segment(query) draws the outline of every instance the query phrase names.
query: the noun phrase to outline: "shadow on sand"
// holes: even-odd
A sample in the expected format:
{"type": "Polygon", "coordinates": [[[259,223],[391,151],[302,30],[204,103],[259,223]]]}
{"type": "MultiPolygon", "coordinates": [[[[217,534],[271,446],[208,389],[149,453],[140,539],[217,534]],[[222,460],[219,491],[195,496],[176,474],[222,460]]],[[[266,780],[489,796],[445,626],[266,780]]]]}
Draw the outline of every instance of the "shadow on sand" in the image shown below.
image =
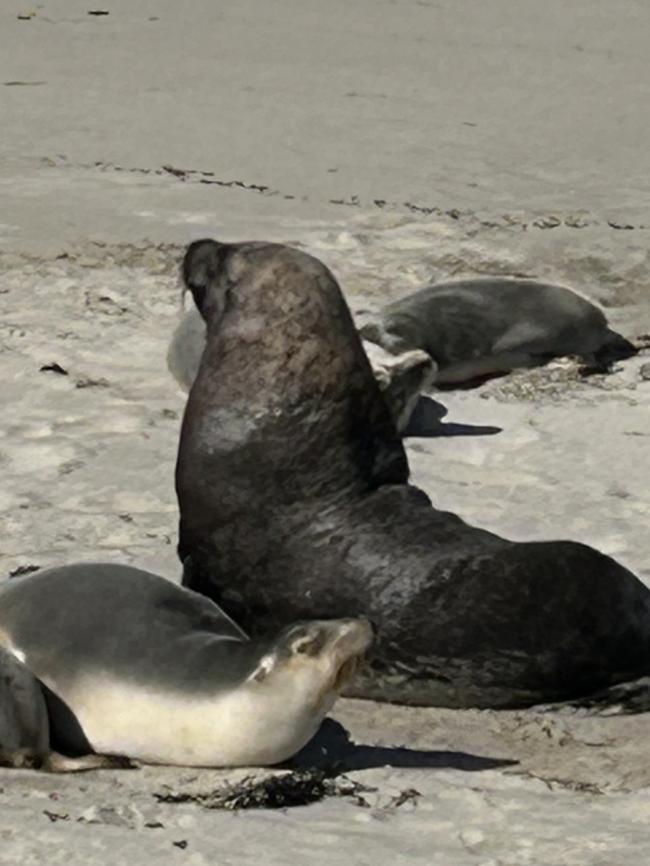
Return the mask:
{"type": "Polygon", "coordinates": [[[448,411],[444,405],[429,397],[421,396],[409,421],[407,426],[402,435],[406,437],[437,437],[493,435],[502,432],[502,428],[496,426],[463,424],[448,422],[443,424],[442,419],[447,415],[448,411]]]}
{"type": "Polygon", "coordinates": [[[456,769],[470,772],[475,772],[509,766],[519,763],[513,759],[483,757],[461,752],[437,750],[419,750],[400,747],[387,747],[359,745],[352,742],[348,732],[339,722],[329,718],[324,721],[316,736],[286,765],[295,770],[310,768],[333,770],[339,773],[390,766],[396,768],[456,769]]]}

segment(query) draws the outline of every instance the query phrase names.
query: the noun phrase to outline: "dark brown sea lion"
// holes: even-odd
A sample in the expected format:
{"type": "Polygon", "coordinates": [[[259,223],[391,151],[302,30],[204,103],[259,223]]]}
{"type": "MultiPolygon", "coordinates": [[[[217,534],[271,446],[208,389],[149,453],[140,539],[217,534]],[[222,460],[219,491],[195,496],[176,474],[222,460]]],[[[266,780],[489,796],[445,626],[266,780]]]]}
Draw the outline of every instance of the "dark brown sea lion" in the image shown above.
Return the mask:
{"type": "Polygon", "coordinates": [[[404,450],[380,393],[336,280],[322,263],[298,250],[267,243],[221,244],[207,239],[190,245],[183,266],[185,280],[208,323],[208,343],[185,411],[175,478],[181,515],[179,549],[187,585],[211,596],[250,632],[275,629],[295,619],[366,615],[379,627],[368,676],[356,682],[355,695],[400,702],[454,706],[513,706],[574,697],[647,672],[650,665],[650,591],[623,566],[588,546],[568,541],[514,543],[467,524],[454,514],[436,510],[424,492],[408,483],[409,470],[404,450]]]}

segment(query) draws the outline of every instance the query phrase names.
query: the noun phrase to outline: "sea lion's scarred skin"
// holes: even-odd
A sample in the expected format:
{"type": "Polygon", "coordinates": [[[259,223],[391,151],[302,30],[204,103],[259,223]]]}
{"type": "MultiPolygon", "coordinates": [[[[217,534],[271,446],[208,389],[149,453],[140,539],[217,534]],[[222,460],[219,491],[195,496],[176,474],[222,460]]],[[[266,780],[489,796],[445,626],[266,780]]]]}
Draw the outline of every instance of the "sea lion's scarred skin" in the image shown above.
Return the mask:
{"type": "MultiPolygon", "coordinates": [[[[389,352],[377,343],[369,342],[364,344],[364,349],[399,432],[405,430],[421,394],[431,386],[435,378],[436,364],[427,353],[418,349],[399,353],[389,352]]],[[[206,341],[206,324],[198,309],[194,308],[185,313],[172,336],[167,355],[167,364],[170,371],[183,390],[189,391],[197,375],[206,341]]]]}
{"type": "Polygon", "coordinates": [[[10,699],[26,710],[5,728],[8,763],[20,766],[20,750],[27,746],[30,754],[41,755],[46,751],[45,714],[34,691],[23,701],[24,686],[32,689],[37,679],[46,687],[49,722],[56,745],[69,755],[83,755],[69,770],[108,765],[105,756],[121,756],[147,763],[205,766],[267,765],[287,760],[311,738],[372,639],[372,628],[366,619],[293,623],[271,637],[252,640],[212,601],[155,575],[132,567],[103,563],[83,563],[44,570],[0,586],[0,658],[23,666],[11,682],[10,699]]]}
{"type": "Polygon", "coordinates": [[[181,513],[179,550],[188,586],[210,595],[249,630],[273,629],[296,618],[368,615],[379,628],[367,679],[355,682],[355,695],[394,701],[455,706],[516,706],[577,696],[646,671],[650,662],[650,593],[636,577],[612,559],[582,544],[566,541],[514,543],[467,524],[454,514],[436,510],[424,492],[409,484],[407,460],[334,277],[322,263],[298,250],[266,243],[222,244],[207,240],[190,245],[184,261],[185,279],[209,323],[207,347],[184,414],[175,480],[181,513]]]}

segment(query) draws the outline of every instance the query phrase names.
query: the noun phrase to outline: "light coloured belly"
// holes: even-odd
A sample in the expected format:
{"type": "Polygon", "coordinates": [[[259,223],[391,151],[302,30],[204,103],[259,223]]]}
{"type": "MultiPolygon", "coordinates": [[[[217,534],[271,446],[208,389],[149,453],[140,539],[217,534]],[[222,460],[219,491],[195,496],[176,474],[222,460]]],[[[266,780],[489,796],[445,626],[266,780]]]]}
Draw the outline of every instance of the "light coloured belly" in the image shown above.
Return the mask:
{"type": "Polygon", "coordinates": [[[124,755],[146,763],[217,767],[240,766],[262,766],[278,763],[292,756],[314,735],[323,715],[315,714],[304,707],[294,707],[289,696],[278,693],[256,694],[254,688],[244,686],[226,695],[196,698],[182,693],[171,694],[99,678],[88,679],[63,693],[53,682],[47,685],[65,701],[77,718],[88,741],[96,753],[124,755]]]}

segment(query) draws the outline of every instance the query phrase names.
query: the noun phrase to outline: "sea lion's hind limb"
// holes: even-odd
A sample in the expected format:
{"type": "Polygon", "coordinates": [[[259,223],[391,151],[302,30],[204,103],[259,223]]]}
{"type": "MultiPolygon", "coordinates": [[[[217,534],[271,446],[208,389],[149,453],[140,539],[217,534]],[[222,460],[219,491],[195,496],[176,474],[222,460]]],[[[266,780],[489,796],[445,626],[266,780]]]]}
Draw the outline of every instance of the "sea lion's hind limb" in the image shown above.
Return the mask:
{"type": "Polygon", "coordinates": [[[45,759],[44,755],[28,748],[6,749],[0,747],[0,767],[5,767],[17,769],[40,769],[45,759]]]}
{"type": "Polygon", "coordinates": [[[54,773],[82,772],[99,769],[140,769],[139,764],[124,756],[105,755],[93,753],[75,757],[69,757],[56,752],[50,752],[44,759],[40,768],[44,771],[54,773]]]}
{"type": "Polygon", "coordinates": [[[26,748],[11,750],[0,750],[0,767],[6,767],[16,769],[30,769],[53,773],[81,772],[98,769],[135,769],[140,768],[138,764],[125,757],[119,756],[89,754],[77,757],[69,757],[56,752],[50,752],[45,754],[26,748]]]}
{"type": "Polygon", "coordinates": [[[397,356],[394,363],[383,368],[374,369],[375,374],[379,380],[378,373],[380,369],[387,379],[383,385],[380,381],[380,388],[389,407],[398,432],[403,433],[409,422],[422,393],[430,388],[434,383],[437,370],[437,365],[429,355],[419,350],[414,350],[397,356]]]}

